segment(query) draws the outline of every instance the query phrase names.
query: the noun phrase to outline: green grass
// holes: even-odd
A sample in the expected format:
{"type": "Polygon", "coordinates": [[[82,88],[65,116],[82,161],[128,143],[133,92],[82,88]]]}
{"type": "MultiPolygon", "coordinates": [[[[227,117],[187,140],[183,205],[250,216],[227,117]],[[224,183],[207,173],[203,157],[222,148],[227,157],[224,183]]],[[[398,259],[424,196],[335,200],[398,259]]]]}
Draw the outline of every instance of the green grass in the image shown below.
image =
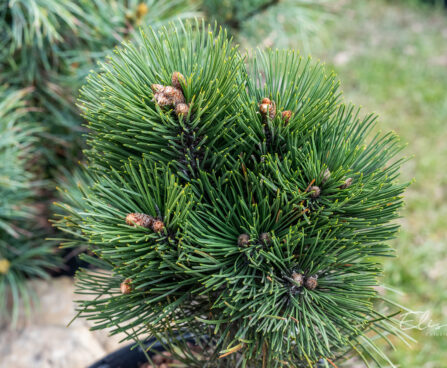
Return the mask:
{"type": "Polygon", "coordinates": [[[430,319],[435,323],[445,325],[439,332],[442,336],[431,336],[432,329],[406,331],[417,340],[410,349],[398,342],[394,352],[390,352],[391,359],[401,368],[440,368],[447,367],[447,13],[438,8],[418,5],[413,1],[369,1],[351,0],[335,6],[338,14],[324,32],[327,36],[323,46],[312,50],[314,55],[323,60],[338,73],[347,100],[364,106],[365,112],[374,111],[380,115],[379,129],[396,131],[407,144],[404,155],[414,156],[403,168],[403,180],[416,179],[406,193],[407,206],[402,213],[402,230],[394,243],[397,257],[386,262],[384,284],[403,293],[388,292],[389,297],[413,311],[430,312],[430,319]]]}

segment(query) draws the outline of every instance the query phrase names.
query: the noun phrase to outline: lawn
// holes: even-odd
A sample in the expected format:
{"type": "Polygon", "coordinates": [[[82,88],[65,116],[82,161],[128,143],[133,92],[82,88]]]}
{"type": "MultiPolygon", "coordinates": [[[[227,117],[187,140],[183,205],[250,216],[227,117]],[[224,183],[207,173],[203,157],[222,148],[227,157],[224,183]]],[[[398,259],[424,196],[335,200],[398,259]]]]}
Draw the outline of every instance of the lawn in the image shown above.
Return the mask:
{"type": "MultiPolygon", "coordinates": [[[[426,312],[429,317],[419,329],[415,328],[407,331],[418,341],[409,349],[400,343],[390,356],[402,368],[440,368],[447,367],[447,12],[439,8],[426,6],[409,1],[356,1],[352,0],[335,6],[336,13],[323,32],[325,38],[312,49],[312,54],[325,61],[329,68],[335,70],[340,77],[347,102],[351,101],[364,107],[365,112],[376,112],[380,116],[378,129],[396,131],[407,145],[403,154],[413,158],[403,166],[403,180],[415,180],[406,193],[406,207],[402,213],[402,230],[394,242],[397,258],[388,260],[385,265],[384,285],[398,290],[402,293],[387,291],[388,297],[414,311],[426,312]],[[431,318],[433,324],[446,325],[438,330],[427,328],[427,323],[431,318]]],[[[415,315],[411,320],[418,321],[415,315]]]]}

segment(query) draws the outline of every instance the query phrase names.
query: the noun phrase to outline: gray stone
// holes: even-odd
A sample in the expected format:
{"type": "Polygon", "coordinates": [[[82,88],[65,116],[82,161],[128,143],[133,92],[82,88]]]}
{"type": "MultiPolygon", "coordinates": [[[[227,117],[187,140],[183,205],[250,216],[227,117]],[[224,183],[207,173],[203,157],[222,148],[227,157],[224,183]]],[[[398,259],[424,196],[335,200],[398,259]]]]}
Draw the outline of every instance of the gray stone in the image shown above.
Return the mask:
{"type": "Polygon", "coordinates": [[[33,307],[33,314],[28,318],[22,310],[16,328],[4,328],[4,323],[0,333],[0,368],[84,368],[111,352],[128,343],[119,344],[124,335],[109,336],[107,331],[90,331],[91,323],[81,318],[75,319],[71,325],[67,326],[76,314],[74,300],[80,297],[74,293],[74,281],[68,277],[61,277],[46,281],[42,280],[34,280],[29,282],[29,286],[36,294],[39,304],[33,307]]]}
{"type": "Polygon", "coordinates": [[[84,368],[107,353],[86,327],[76,327],[68,328],[60,326],[49,326],[39,325],[37,326],[29,326],[21,330],[14,331],[10,330],[4,333],[0,334],[0,355],[2,358],[0,364],[1,368],[23,368],[27,367],[40,368],[84,368]]]}

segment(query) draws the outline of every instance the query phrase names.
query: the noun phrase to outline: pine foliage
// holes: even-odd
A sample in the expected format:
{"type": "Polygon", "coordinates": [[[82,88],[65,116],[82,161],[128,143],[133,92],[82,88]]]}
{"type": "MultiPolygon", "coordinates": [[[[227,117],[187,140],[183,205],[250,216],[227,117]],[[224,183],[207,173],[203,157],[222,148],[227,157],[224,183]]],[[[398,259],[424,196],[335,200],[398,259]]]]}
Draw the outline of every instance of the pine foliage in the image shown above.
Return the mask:
{"type": "Polygon", "coordinates": [[[82,121],[75,103],[78,91],[89,71],[120,42],[138,37],[139,33],[134,30],[147,23],[157,27],[171,20],[191,16],[195,8],[186,0],[111,0],[6,0],[0,2],[0,86],[0,144],[0,314],[10,309],[11,295],[14,318],[17,317],[19,301],[23,300],[29,308],[31,298],[24,285],[26,279],[36,276],[46,276],[45,268],[53,267],[57,264],[52,254],[55,249],[55,243],[44,239],[49,233],[46,216],[54,193],[50,182],[71,166],[73,161],[81,158],[81,150],[83,146],[82,121]]]}
{"type": "Polygon", "coordinates": [[[38,184],[28,167],[29,159],[34,153],[35,134],[39,129],[29,122],[28,108],[25,100],[30,90],[11,90],[6,87],[0,87],[0,237],[0,315],[5,316],[7,310],[12,310],[12,322],[16,320],[18,313],[18,307],[21,302],[29,309],[32,295],[25,285],[26,277],[47,277],[45,269],[55,265],[51,244],[43,241],[36,230],[35,209],[32,205],[38,184]]]}
{"type": "Polygon", "coordinates": [[[156,27],[178,18],[188,17],[193,14],[194,7],[185,0],[170,0],[166,1],[154,0],[92,0],[7,0],[0,3],[0,82],[6,82],[19,88],[34,86],[33,104],[39,112],[36,117],[46,129],[41,133],[40,152],[43,157],[42,164],[52,167],[79,159],[82,146],[82,120],[75,105],[78,91],[89,71],[96,67],[96,62],[100,60],[122,41],[132,39],[138,35],[135,29],[146,24],[156,27]]]}
{"type": "Polygon", "coordinates": [[[252,58],[244,58],[226,37],[226,33],[197,23],[177,23],[159,31],[147,30],[136,45],[128,43],[91,75],[82,90],[80,103],[89,128],[87,157],[88,162],[77,188],[64,194],[65,202],[60,204],[66,215],[58,219],[58,226],[78,238],[69,242],[71,246],[88,242],[95,257],[85,256],[98,270],[84,270],[78,274],[79,314],[92,320],[98,329],[112,327],[112,333],[124,332],[137,341],[153,335],[190,367],[330,367],[353,351],[366,361],[373,359],[379,365],[391,364],[376,343],[376,338],[399,334],[391,309],[385,313],[381,305],[387,301],[376,290],[381,272],[380,258],[393,255],[388,243],[399,227],[394,223],[406,185],[397,182],[401,159],[395,158],[401,147],[395,133],[373,134],[375,115],[363,116],[356,107],[342,104],[336,76],[293,50],[257,52],[252,58]],[[176,114],[178,102],[168,101],[164,93],[175,72],[181,72],[180,86],[188,112],[176,114]],[[192,353],[186,340],[202,346],[200,359],[192,353]]]}

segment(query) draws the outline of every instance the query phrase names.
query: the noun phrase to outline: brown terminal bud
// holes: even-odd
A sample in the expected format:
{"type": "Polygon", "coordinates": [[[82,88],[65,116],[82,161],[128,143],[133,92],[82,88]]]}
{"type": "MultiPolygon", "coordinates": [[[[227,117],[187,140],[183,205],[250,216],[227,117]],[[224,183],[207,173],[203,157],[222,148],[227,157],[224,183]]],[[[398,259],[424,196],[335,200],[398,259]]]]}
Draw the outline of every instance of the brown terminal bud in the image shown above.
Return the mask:
{"type": "Polygon", "coordinates": [[[242,247],[244,246],[248,246],[250,242],[250,238],[249,235],[244,233],[245,234],[240,234],[238,238],[238,245],[242,247]]]}
{"type": "Polygon", "coordinates": [[[165,88],[166,87],[160,84],[153,84],[152,83],[151,88],[154,93],[163,93],[165,88]]]}
{"type": "Polygon", "coordinates": [[[122,294],[129,294],[132,290],[132,285],[131,287],[132,280],[128,278],[123,281],[120,286],[120,290],[122,294]]]}
{"type": "Polygon", "coordinates": [[[328,181],[331,175],[330,169],[326,168],[322,176],[322,182],[323,184],[328,181]]]}
{"type": "Polygon", "coordinates": [[[276,106],[275,102],[267,98],[264,98],[261,102],[260,107],[259,105],[259,110],[262,115],[266,116],[268,112],[269,117],[272,119],[275,117],[276,113],[276,106]]]}
{"type": "Polygon", "coordinates": [[[304,284],[306,288],[310,290],[314,290],[318,285],[318,282],[316,277],[311,276],[311,277],[306,278],[305,284],[304,284]]]}
{"type": "Polygon", "coordinates": [[[262,115],[266,115],[268,112],[269,106],[271,105],[267,104],[261,104],[259,108],[260,111],[262,115]]]}
{"type": "Polygon", "coordinates": [[[299,273],[293,272],[292,274],[292,278],[293,280],[297,285],[301,286],[303,285],[304,277],[303,275],[299,273]]]}
{"type": "Polygon", "coordinates": [[[174,105],[176,105],[180,103],[185,103],[185,98],[181,89],[176,88],[171,86],[166,86],[163,93],[167,98],[171,100],[174,105]]]}
{"type": "Polygon", "coordinates": [[[309,191],[312,198],[316,198],[320,196],[321,192],[321,189],[317,186],[312,186],[309,191]]]}
{"type": "Polygon", "coordinates": [[[263,98],[261,102],[261,104],[266,104],[270,105],[271,104],[271,100],[268,98],[263,98]]]}
{"type": "Polygon", "coordinates": [[[10,268],[10,261],[4,258],[1,258],[0,261],[0,274],[4,274],[3,275],[7,274],[10,268]]]}
{"type": "Polygon", "coordinates": [[[184,114],[182,115],[187,115],[189,111],[189,106],[187,104],[183,103],[179,103],[178,105],[177,103],[175,110],[177,115],[184,114]]]}
{"type": "Polygon", "coordinates": [[[137,10],[136,14],[137,18],[141,18],[148,13],[148,7],[145,3],[141,3],[137,6],[137,10]]]}
{"type": "Polygon", "coordinates": [[[155,220],[153,223],[152,228],[154,232],[161,232],[163,231],[165,226],[163,222],[160,220],[155,220]]]}
{"type": "Polygon", "coordinates": [[[184,76],[179,72],[174,72],[172,75],[171,82],[172,86],[178,89],[182,90],[182,82],[186,87],[186,80],[184,76]]]}
{"type": "Polygon", "coordinates": [[[270,245],[272,239],[270,234],[266,232],[262,233],[261,233],[259,237],[260,242],[266,245],[270,245]]]}
{"type": "Polygon", "coordinates": [[[167,105],[172,105],[172,100],[166,97],[165,94],[161,93],[156,93],[154,96],[155,100],[160,107],[169,106],[167,105]]]}
{"type": "Polygon", "coordinates": [[[131,213],[126,216],[126,222],[128,225],[136,227],[137,226],[141,226],[147,228],[148,228],[152,227],[154,220],[155,219],[151,216],[143,213],[131,213]]]}
{"type": "Polygon", "coordinates": [[[287,110],[282,112],[282,117],[285,123],[285,125],[287,125],[291,117],[292,113],[292,111],[291,110],[287,110]]]}
{"type": "Polygon", "coordinates": [[[162,92],[163,93],[164,93],[166,97],[170,98],[174,96],[177,92],[178,94],[178,89],[174,87],[170,86],[165,86],[162,92]]]}
{"type": "Polygon", "coordinates": [[[340,186],[338,187],[341,189],[345,189],[349,187],[350,187],[353,181],[353,179],[351,178],[347,178],[344,183],[340,186]]]}

